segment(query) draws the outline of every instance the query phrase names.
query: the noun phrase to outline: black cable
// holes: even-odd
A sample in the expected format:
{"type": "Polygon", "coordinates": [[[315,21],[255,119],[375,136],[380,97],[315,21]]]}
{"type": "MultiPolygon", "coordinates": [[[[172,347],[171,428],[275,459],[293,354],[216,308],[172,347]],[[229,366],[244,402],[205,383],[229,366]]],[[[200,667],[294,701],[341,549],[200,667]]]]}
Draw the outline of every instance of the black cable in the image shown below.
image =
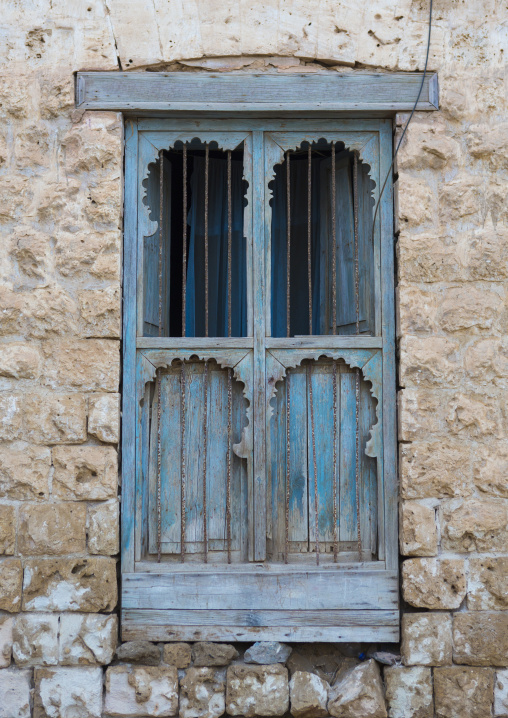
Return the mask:
{"type": "Polygon", "coordinates": [[[378,210],[383,193],[393,168],[395,160],[408,127],[412,119],[421,95],[426,77],[430,47],[432,20],[432,16],[433,0],[430,0],[428,31],[428,37],[425,64],[421,83],[417,97],[408,120],[405,126],[400,138],[390,166],[383,184],[375,209],[372,228],[372,241],[374,241],[375,222],[378,210]]]}

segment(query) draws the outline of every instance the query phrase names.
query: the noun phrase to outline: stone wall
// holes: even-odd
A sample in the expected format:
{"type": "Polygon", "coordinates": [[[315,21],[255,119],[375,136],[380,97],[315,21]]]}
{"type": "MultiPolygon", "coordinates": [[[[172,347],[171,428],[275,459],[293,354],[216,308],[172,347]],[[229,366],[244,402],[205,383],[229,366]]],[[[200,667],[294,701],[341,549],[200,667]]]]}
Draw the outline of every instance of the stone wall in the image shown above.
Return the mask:
{"type": "Polygon", "coordinates": [[[508,382],[508,125],[506,121],[506,3],[499,0],[435,0],[430,68],[440,74],[441,112],[417,114],[398,161],[397,252],[400,355],[399,436],[400,441],[402,590],[403,598],[401,664],[382,669],[359,647],[306,647],[300,663],[276,656],[268,667],[244,662],[244,647],[123,646],[117,655],[118,468],[120,349],[120,274],[122,214],[122,120],[117,114],[77,112],[72,101],[74,70],[158,69],[200,71],[332,72],[368,68],[390,71],[423,69],[428,0],[377,0],[359,5],[348,0],[269,0],[265,2],[194,0],[12,0],[2,5],[0,55],[0,298],[0,717],[69,718],[108,715],[179,715],[185,718],[229,714],[319,716],[385,716],[384,697],[390,718],[478,718],[508,715],[508,412],[505,393],[508,382]],[[330,653],[338,665],[327,673],[330,653]]]}

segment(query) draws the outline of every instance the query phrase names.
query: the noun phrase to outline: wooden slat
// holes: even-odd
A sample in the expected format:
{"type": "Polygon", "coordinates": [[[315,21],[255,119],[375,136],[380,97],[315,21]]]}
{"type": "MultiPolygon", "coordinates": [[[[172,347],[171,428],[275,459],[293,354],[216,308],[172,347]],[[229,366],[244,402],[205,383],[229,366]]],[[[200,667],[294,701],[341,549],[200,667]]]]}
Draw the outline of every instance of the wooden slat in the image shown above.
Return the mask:
{"type": "Polygon", "coordinates": [[[265,238],[270,229],[267,225],[267,215],[264,189],[265,181],[263,150],[263,133],[255,130],[253,137],[253,269],[254,347],[253,402],[254,435],[256,439],[254,443],[252,499],[249,503],[252,512],[248,518],[253,531],[249,550],[250,560],[263,561],[266,557],[266,405],[265,386],[265,339],[266,335],[265,314],[265,303],[267,299],[265,295],[266,280],[265,257],[265,238]]]}
{"type": "Polygon", "coordinates": [[[137,349],[180,349],[183,347],[186,349],[226,349],[224,348],[252,349],[253,345],[253,337],[237,338],[220,337],[216,338],[211,337],[185,338],[184,344],[181,337],[137,337],[137,349]]]}
{"type": "Polygon", "coordinates": [[[122,604],[124,608],[169,609],[225,610],[230,609],[256,610],[277,608],[281,610],[313,610],[346,609],[353,607],[358,610],[393,609],[397,607],[398,586],[395,572],[381,571],[307,571],[299,568],[289,572],[275,572],[271,573],[222,571],[218,569],[214,574],[182,572],[175,571],[165,574],[134,573],[123,576],[122,604]]]}
{"type": "MultiPolygon", "coordinates": [[[[346,73],[300,74],[291,76],[264,74],[249,74],[113,72],[79,72],[76,83],[76,106],[85,109],[127,111],[146,110],[227,111],[287,111],[326,110],[330,111],[373,110],[405,111],[411,109],[417,97],[422,77],[422,73],[346,73]]],[[[437,110],[437,84],[432,74],[426,76],[418,110],[437,110]]]]}
{"type": "MultiPolygon", "coordinates": [[[[268,641],[272,640],[290,642],[362,642],[366,641],[395,642],[399,641],[399,611],[337,611],[321,613],[323,619],[320,624],[311,620],[305,621],[299,626],[291,626],[297,612],[292,613],[272,611],[272,615],[279,613],[280,617],[273,616],[273,625],[268,626],[230,625],[223,625],[218,613],[230,614],[229,611],[209,613],[207,622],[200,625],[185,625],[183,621],[185,612],[134,610],[129,609],[122,612],[122,640],[179,641],[197,641],[201,640],[222,641],[268,641]],[[327,617],[329,613],[334,615],[329,621],[336,620],[335,626],[328,623],[327,617]],[[214,615],[218,620],[214,622],[214,615]]],[[[248,612],[253,620],[266,620],[267,612],[254,612],[248,612]]],[[[241,616],[241,612],[235,611],[235,616],[241,616]]],[[[205,611],[201,616],[207,616],[205,611]]]]}
{"type": "Polygon", "coordinates": [[[126,126],[125,165],[126,169],[125,198],[124,272],[123,331],[123,375],[124,387],[122,401],[122,454],[123,458],[122,471],[122,528],[121,545],[123,570],[134,570],[135,552],[135,501],[136,479],[136,425],[137,421],[136,400],[136,358],[135,354],[136,332],[136,288],[137,264],[136,260],[137,242],[137,198],[138,194],[137,179],[138,147],[137,126],[135,122],[129,121],[126,126]]]}
{"type": "Polygon", "coordinates": [[[383,344],[383,337],[365,336],[333,336],[329,335],[325,336],[315,335],[317,336],[294,337],[290,338],[282,337],[267,337],[266,342],[267,348],[293,348],[302,349],[306,348],[315,349],[333,349],[337,348],[352,349],[367,349],[382,348],[383,344]]]}
{"type": "MultiPolygon", "coordinates": [[[[380,625],[390,626],[397,625],[399,618],[399,612],[395,610],[331,610],[321,611],[309,610],[305,611],[297,610],[290,611],[272,610],[218,610],[213,612],[202,610],[157,610],[143,611],[148,623],[152,623],[158,620],[164,624],[191,626],[207,625],[212,626],[278,627],[325,626],[333,627],[342,626],[370,626],[380,625]]],[[[134,615],[134,610],[128,610],[129,615],[134,615]]]]}

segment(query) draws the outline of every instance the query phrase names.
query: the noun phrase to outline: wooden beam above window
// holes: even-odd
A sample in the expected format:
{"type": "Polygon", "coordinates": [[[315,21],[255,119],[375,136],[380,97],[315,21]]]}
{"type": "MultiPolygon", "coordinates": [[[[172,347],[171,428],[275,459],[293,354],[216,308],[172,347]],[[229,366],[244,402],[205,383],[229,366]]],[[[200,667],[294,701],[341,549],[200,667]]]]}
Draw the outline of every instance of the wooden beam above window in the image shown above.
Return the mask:
{"type": "MultiPolygon", "coordinates": [[[[368,73],[351,71],[343,74],[337,73],[281,75],[277,74],[125,72],[78,72],[76,79],[76,106],[81,109],[122,111],[127,113],[180,111],[233,112],[237,111],[266,112],[376,112],[391,113],[411,110],[418,95],[423,73],[368,73]]],[[[417,109],[427,111],[438,110],[438,74],[427,73],[417,109]]]]}

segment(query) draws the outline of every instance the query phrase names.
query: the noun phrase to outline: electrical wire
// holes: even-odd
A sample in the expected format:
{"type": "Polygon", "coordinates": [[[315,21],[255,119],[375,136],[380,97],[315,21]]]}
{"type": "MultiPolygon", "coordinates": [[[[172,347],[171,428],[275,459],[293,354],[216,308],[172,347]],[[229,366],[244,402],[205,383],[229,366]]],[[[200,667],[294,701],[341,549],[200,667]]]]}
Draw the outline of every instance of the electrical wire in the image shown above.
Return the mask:
{"type": "Polygon", "coordinates": [[[391,173],[399,150],[409,125],[412,119],[418,104],[423,88],[426,77],[427,71],[431,37],[433,0],[430,0],[428,30],[427,48],[423,75],[418,94],[408,120],[405,126],[398,143],[390,166],[383,184],[375,209],[372,227],[372,242],[374,239],[375,224],[378,210],[382,196],[391,173]]]}

